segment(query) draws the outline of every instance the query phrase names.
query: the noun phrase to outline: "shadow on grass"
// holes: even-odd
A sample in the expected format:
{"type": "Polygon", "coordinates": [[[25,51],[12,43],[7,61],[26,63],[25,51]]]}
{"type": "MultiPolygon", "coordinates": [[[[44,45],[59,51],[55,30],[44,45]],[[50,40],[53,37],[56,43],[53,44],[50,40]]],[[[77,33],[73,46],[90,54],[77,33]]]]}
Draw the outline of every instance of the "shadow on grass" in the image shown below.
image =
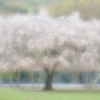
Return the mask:
{"type": "Polygon", "coordinates": [[[54,90],[55,93],[100,93],[100,89],[71,89],[69,90],[54,90]]]}
{"type": "Polygon", "coordinates": [[[49,92],[53,93],[51,92],[56,93],[100,93],[100,89],[67,89],[61,90],[63,89],[59,90],[54,89],[50,90],[41,90],[31,89],[19,88],[18,90],[30,92],[41,92],[41,93],[45,92],[49,92]]]}

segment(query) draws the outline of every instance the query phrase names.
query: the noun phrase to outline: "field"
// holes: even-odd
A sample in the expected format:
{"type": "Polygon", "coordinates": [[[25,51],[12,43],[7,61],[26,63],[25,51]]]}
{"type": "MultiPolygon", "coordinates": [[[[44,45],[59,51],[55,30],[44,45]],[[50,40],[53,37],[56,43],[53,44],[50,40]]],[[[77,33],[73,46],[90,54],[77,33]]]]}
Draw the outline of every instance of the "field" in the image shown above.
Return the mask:
{"type": "Polygon", "coordinates": [[[76,90],[72,91],[65,90],[53,91],[28,91],[24,90],[10,89],[0,88],[0,100],[100,100],[100,92],[98,91],[93,91],[95,92],[91,91],[93,92],[87,91],[74,91],[76,90]]]}

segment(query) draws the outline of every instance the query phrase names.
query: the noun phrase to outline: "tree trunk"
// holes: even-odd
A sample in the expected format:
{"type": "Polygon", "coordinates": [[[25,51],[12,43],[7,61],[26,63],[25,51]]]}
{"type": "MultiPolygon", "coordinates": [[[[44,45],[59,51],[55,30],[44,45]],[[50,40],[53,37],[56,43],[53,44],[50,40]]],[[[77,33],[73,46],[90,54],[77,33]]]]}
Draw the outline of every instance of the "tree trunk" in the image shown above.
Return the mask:
{"type": "Polygon", "coordinates": [[[92,72],[89,72],[89,88],[92,88],[92,72]]]}
{"type": "Polygon", "coordinates": [[[48,74],[46,77],[45,81],[45,85],[44,89],[47,90],[52,90],[52,75],[48,74]]]}
{"type": "Polygon", "coordinates": [[[14,86],[13,85],[13,74],[14,73],[10,72],[10,87],[14,86]]]}
{"type": "Polygon", "coordinates": [[[18,88],[20,88],[20,71],[18,71],[16,82],[17,89],[18,88]]]}
{"type": "Polygon", "coordinates": [[[86,81],[86,76],[84,75],[86,75],[84,71],[82,77],[83,75],[83,83],[85,87],[86,81]]]}
{"type": "Polygon", "coordinates": [[[34,74],[35,73],[31,72],[31,76],[32,88],[34,88],[34,74]]]}
{"type": "Polygon", "coordinates": [[[89,88],[89,72],[86,72],[86,88],[89,88]]]}
{"type": "Polygon", "coordinates": [[[88,89],[89,85],[89,78],[88,80],[89,76],[88,72],[86,72],[86,85],[88,89]]]}
{"type": "Polygon", "coordinates": [[[45,81],[45,85],[44,90],[52,90],[52,80],[54,75],[55,69],[53,69],[50,73],[49,69],[45,69],[46,76],[45,81]]]}
{"type": "Polygon", "coordinates": [[[0,72],[0,84],[1,88],[2,86],[3,77],[2,72],[0,72]]]}

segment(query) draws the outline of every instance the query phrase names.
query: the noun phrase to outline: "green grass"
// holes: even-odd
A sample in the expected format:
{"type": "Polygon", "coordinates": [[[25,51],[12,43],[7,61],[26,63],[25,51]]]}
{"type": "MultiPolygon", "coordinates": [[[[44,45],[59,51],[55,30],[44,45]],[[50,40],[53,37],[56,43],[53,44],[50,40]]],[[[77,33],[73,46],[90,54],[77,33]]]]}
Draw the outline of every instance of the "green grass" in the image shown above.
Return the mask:
{"type": "Polygon", "coordinates": [[[0,100],[100,100],[100,93],[99,91],[95,92],[97,91],[93,92],[87,91],[76,91],[78,92],[74,91],[66,91],[68,90],[64,91],[66,90],[60,91],[47,91],[49,92],[45,91],[26,91],[14,89],[8,89],[0,88],[0,100]]]}

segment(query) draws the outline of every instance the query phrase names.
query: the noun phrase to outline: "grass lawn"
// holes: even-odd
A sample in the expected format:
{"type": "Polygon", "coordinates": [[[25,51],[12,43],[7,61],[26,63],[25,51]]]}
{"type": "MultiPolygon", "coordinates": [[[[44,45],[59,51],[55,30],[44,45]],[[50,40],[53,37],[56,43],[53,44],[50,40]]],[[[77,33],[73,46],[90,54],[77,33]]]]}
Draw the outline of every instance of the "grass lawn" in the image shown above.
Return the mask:
{"type": "Polygon", "coordinates": [[[45,91],[25,91],[27,90],[23,91],[24,90],[10,89],[0,88],[0,100],[100,100],[100,92],[98,91],[93,92],[92,90],[92,92],[88,91],[71,91],[65,90],[59,91],[61,90],[57,91],[47,91],[49,92],[45,91]]]}

